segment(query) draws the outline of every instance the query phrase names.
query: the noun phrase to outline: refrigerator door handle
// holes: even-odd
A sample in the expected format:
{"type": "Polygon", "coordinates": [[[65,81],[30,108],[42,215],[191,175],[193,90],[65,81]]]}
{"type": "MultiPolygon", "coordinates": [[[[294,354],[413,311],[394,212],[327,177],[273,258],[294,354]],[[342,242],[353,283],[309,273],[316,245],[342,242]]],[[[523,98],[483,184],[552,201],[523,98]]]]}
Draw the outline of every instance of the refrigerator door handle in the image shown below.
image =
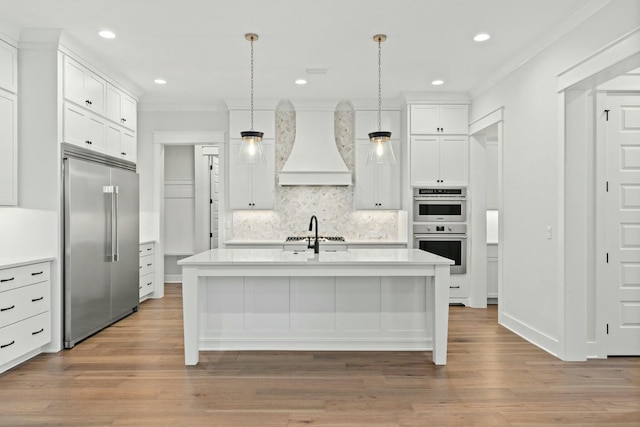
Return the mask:
{"type": "Polygon", "coordinates": [[[116,207],[115,204],[115,196],[114,194],[115,190],[114,186],[110,185],[108,186],[103,186],[103,193],[109,194],[110,198],[109,218],[107,223],[108,227],[108,234],[107,251],[108,249],[107,258],[107,262],[116,262],[116,240],[115,233],[116,231],[114,226],[115,224],[116,207]]]}
{"type": "Polygon", "coordinates": [[[114,222],[114,227],[113,225],[115,238],[114,247],[114,254],[113,261],[117,262],[119,258],[119,222],[118,224],[119,218],[119,186],[113,186],[114,211],[115,209],[114,222]]]}

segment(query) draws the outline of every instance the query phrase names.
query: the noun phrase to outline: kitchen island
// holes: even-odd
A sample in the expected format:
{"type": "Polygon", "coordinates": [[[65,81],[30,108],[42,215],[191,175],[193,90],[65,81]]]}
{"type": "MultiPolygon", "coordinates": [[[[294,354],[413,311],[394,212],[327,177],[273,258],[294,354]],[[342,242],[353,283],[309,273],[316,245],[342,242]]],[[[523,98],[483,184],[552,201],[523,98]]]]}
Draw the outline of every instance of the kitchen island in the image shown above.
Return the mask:
{"type": "Polygon", "coordinates": [[[352,249],[340,252],[293,252],[276,249],[214,249],[178,261],[183,270],[183,304],[185,365],[198,364],[199,351],[232,350],[431,350],[434,364],[446,365],[449,295],[449,279],[451,260],[417,249],[352,249]]]}

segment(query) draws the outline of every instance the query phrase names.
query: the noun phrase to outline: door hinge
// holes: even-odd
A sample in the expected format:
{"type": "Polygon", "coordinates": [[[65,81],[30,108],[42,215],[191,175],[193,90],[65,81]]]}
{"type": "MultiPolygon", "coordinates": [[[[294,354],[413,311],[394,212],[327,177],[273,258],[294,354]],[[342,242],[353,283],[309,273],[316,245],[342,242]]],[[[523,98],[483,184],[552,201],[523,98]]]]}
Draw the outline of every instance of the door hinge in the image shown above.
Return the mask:
{"type": "Polygon", "coordinates": [[[210,233],[210,238],[214,237],[213,236],[213,233],[210,233]]]}
{"type": "Polygon", "coordinates": [[[609,324],[606,324],[606,333],[608,336],[609,332],[609,324]]]}
{"type": "Polygon", "coordinates": [[[606,192],[610,191],[609,190],[609,184],[607,180],[606,185],[606,192]]]}
{"type": "Polygon", "coordinates": [[[606,253],[606,263],[609,263],[609,255],[610,254],[606,253]]]}
{"type": "Polygon", "coordinates": [[[210,170],[213,170],[213,165],[210,165],[210,170]]]}
{"type": "Polygon", "coordinates": [[[212,198],[211,200],[210,198],[210,204],[214,203],[213,202],[212,198]]]}
{"type": "Polygon", "coordinates": [[[609,109],[605,109],[604,111],[606,116],[606,121],[609,121],[609,114],[610,110],[609,109]]]}

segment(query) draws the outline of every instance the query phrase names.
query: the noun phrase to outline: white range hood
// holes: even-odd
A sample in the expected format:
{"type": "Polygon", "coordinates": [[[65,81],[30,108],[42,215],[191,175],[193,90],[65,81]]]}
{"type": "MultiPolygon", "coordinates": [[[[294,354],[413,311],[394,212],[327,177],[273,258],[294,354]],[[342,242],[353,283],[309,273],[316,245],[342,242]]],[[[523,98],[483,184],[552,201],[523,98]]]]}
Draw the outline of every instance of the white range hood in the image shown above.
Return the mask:
{"type": "Polygon", "coordinates": [[[352,184],[352,176],[338,150],[335,139],[334,124],[334,111],[296,111],[296,126],[294,146],[279,176],[279,185],[286,186],[347,186],[352,184]]]}

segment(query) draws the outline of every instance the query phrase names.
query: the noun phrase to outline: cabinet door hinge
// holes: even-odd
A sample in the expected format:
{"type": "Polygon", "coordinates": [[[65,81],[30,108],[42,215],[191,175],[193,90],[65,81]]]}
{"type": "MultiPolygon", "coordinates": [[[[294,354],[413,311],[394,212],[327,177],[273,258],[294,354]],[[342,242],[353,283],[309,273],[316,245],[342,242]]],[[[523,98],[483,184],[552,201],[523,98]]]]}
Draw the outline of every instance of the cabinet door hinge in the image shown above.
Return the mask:
{"type": "Polygon", "coordinates": [[[609,109],[605,109],[604,111],[606,116],[606,121],[609,121],[609,114],[610,110],[609,109]]]}

